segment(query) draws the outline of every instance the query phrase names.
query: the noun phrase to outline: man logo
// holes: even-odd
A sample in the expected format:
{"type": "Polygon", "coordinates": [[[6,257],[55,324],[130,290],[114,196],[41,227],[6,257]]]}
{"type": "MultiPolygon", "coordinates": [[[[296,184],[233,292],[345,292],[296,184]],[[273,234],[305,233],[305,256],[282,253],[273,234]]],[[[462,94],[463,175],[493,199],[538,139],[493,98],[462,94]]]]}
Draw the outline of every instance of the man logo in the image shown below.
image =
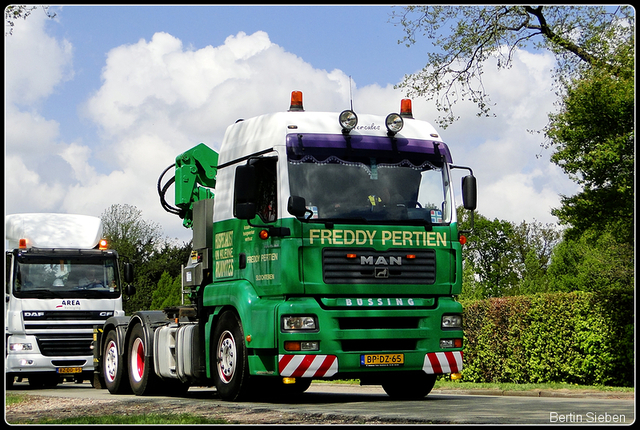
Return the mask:
{"type": "Polygon", "coordinates": [[[392,257],[394,256],[389,257],[389,261],[383,256],[378,256],[374,263],[374,256],[361,256],[360,264],[363,265],[387,266],[402,266],[402,257],[392,257]]]}

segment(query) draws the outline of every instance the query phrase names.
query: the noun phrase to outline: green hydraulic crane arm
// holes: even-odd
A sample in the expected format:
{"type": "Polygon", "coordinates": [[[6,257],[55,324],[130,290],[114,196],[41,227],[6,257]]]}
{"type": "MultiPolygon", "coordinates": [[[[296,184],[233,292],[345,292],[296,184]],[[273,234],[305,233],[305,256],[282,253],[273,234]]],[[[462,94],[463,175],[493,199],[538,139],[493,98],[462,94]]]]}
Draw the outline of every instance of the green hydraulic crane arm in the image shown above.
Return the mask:
{"type": "Polygon", "coordinates": [[[175,204],[180,210],[183,221],[183,225],[188,228],[191,228],[193,223],[193,204],[201,200],[214,198],[214,192],[211,190],[215,188],[218,160],[218,153],[203,143],[201,143],[177,156],[175,166],[175,204]]]}

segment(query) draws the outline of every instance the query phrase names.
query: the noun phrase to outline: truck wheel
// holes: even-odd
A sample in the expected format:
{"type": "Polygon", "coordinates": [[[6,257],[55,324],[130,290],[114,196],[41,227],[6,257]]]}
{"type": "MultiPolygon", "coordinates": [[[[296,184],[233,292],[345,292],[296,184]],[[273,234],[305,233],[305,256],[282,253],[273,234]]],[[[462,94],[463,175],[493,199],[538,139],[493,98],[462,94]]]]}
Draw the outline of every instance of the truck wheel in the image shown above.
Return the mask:
{"type": "Polygon", "coordinates": [[[153,360],[145,355],[148,347],[145,343],[145,339],[142,326],[138,324],[133,329],[130,336],[128,348],[128,370],[130,386],[135,395],[147,395],[156,390],[158,378],[153,369],[153,360]]]}
{"type": "Polygon", "coordinates": [[[392,398],[400,400],[418,400],[423,398],[429,394],[433,388],[436,380],[436,375],[427,374],[421,371],[419,374],[412,374],[410,378],[406,377],[400,377],[396,380],[387,380],[382,382],[382,386],[385,392],[392,398]]]}
{"type": "Polygon", "coordinates": [[[123,394],[131,391],[128,380],[125,376],[126,363],[121,362],[120,358],[116,330],[112,330],[107,333],[102,359],[103,361],[102,370],[105,384],[110,393],[115,394],[123,394]]]}
{"type": "Polygon", "coordinates": [[[216,326],[212,340],[214,341],[213,346],[214,350],[212,356],[215,361],[214,370],[215,368],[214,377],[215,384],[219,397],[225,400],[232,401],[238,400],[247,394],[249,375],[248,363],[243,331],[241,323],[236,315],[232,312],[225,312],[220,318],[216,326]]]}

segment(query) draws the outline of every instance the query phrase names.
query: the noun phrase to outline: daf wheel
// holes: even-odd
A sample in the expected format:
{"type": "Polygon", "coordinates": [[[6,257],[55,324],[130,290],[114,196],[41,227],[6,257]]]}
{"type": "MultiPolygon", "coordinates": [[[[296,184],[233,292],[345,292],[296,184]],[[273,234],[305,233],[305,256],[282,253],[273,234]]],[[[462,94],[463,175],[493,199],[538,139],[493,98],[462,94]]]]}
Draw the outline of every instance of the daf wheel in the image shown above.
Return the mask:
{"type": "Polygon", "coordinates": [[[137,395],[150,395],[157,387],[159,379],[153,369],[153,360],[147,356],[147,348],[149,347],[145,342],[143,327],[139,324],[132,329],[128,346],[128,368],[129,380],[132,391],[137,395]]]}
{"type": "Polygon", "coordinates": [[[215,361],[214,366],[214,378],[215,384],[218,394],[222,399],[232,401],[238,400],[246,395],[249,381],[249,372],[243,331],[241,323],[235,313],[229,311],[222,314],[214,331],[213,342],[214,349],[212,356],[215,361]]]}
{"type": "Polygon", "coordinates": [[[106,336],[104,349],[102,357],[102,371],[105,384],[110,393],[115,394],[121,394],[131,392],[131,390],[128,379],[126,377],[126,362],[121,362],[120,352],[117,340],[117,335],[115,330],[110,330],[106,336]]]}
{"type": "Polygon", "coordinates": [[[382,386],[385,392],[392,398],[400,400],[418,400],[423,398],[429,394],[433,388],[436,380],[436,375],[427,374],[421,371],[420,373],[412,374],[411,377],[404,376],[398,376],[397,379],[390,379],[382,382],[382,386]]]}

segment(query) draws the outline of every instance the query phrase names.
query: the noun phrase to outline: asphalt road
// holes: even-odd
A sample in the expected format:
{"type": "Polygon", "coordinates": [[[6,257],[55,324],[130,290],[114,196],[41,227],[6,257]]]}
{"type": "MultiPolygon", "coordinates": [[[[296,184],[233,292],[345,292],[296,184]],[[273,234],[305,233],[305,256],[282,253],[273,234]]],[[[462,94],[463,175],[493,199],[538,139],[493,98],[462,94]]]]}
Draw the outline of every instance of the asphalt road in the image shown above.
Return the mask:
{"type": "Polygon", "coordinates": [[[152,402],[165,402],[169,400],[183,404],[206,403],[208,408],[217,406],[330,416],[356,417],[368,421],[381,420],[387,422],[397,421],[423,423],[492,424],[559,424],[563,423],[578,424],[632,424],[635,420],[635,397],[616,398],[594,394],[586,394],[576,397],[555,393],[506,393],[499,395],[473,394],[469,392],[455,393],[435,391],[421,401],[392,401],[380,387],[319,383],[313,383],[307,392],[295,400],[285,403],[250,402],[238,403],[225,402],[217,398],[215,389],[191,388],[187,394],[181,398],[161,397],[137,397],[133,395],[112,396],[107,390],[96,390],[87,383],[81,384],[66,383],[50,389],[31,389],[26,383],[16,383],[11,391],[44,396],[106,400],[111,399],[152,402]]]}

